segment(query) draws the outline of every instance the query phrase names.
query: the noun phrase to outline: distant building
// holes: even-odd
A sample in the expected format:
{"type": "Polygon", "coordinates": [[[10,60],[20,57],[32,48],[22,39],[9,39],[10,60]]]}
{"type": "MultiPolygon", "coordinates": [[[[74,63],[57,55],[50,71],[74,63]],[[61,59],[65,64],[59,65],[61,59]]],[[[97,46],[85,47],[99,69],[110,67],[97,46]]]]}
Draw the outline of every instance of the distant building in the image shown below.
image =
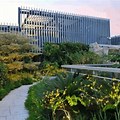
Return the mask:
{"type": "Polygon", "coordinates": [[[7,25],[0,25],[0,31],[7,32],[11,32],[14,33],[12,32],[18,33],[19,31],[18,26],[11,25],[5,24],[7,25]]]}
{"type": "MultiPolygon", "coordinates": [[[[110,44],[109,40],[108,39],[110,36],[110,20],[108,19],[96,17],[83,16],[79,15],[63,13],[59,12],[43,10],[31,9],[19,7],[18,10],[18,26],[16,27],[14,26],[12,30],[13,32],[15,28],[17,32],[18,31],[23,35],[27,36],[30,39],[35,39],[35,41],[30,43],[38,45],[38,47],[42,48],[45,42],[61,43],[62,42],[78,42],[86,44],[88,44],[96,42],[99,44],[110,44]]],[[[0,26],[0,30],[3,31],[7,32],[11,31],[11,28],[13,27],[7,26],[9,27],[0,26]]]]}
{"type": "Polygon", "coordinates": [[[115,50],[119,52],[120,52],[120,45],[114,45],[102,44],[98,44],[96,41],[95,43],[91,43],[90,45],[90,49],[89,50],[96,53],[96,54],[103,55],[108,55],[110,49],[111,50],[115,50]]]}
{"type": "Polygon", "coordinates": [[[120,45],[120,35],[116,36],[111,37],[111,45],[120,45]]]}

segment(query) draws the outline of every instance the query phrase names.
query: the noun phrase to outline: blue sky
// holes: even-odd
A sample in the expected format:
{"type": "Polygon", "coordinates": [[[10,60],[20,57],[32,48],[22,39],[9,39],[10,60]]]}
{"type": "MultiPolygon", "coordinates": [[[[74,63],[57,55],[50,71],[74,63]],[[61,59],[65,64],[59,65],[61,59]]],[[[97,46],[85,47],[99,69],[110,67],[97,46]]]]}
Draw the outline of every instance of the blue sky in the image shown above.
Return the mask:
{"type": "Polygon", "coordinates": [[[116,35],[120,34],[120,0],[0,0],[0,24],[2,21],[3,25],[5,23],[12,23],[17,25],[17,8],[20,6],[24,6],[32,8],[38,8],[50,10],[65,12],[69,13],[73,13],[83,15],[95,16],[99,17],[108,18],[111,20],[111,35],[116,35]]]}

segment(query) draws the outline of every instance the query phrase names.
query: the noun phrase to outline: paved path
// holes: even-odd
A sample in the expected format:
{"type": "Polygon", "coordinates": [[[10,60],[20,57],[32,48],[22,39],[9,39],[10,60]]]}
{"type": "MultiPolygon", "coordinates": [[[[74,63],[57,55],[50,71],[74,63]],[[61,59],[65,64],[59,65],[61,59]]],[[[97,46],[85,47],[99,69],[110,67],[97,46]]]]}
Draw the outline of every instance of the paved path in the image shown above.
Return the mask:
{"type": "Polygon", "coordinates": [[[0,120],[25,120],[28,116],[28,112],[25,108],[24,103],[27,97],[27,95],[29,88],[31,85],[24,85],[16,89],[11,91],[1,102],[0,100],[0,120]]]}

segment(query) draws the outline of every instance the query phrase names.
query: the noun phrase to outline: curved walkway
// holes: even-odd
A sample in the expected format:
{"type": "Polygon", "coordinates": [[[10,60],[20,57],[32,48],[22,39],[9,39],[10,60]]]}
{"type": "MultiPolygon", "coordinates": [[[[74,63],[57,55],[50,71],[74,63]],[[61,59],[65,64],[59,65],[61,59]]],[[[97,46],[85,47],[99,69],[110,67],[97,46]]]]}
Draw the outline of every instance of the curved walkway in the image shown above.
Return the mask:
{"type": "Polygon", "coordinates": [[[24,103],[27,97],[28,91],[30,86],[33,86],[31,85],[24,85],[16,89],[11,91],[1,102],[0,100],[0,120],[25,120],[28,116],[28,112],[25,108],[24,103]]]}

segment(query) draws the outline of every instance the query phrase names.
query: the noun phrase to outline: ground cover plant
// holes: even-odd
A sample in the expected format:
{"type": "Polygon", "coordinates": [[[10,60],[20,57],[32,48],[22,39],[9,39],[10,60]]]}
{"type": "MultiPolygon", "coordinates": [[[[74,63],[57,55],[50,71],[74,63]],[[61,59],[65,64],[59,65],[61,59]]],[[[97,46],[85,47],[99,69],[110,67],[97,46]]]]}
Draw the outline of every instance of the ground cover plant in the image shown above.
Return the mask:
{"type": "Polygon", "coordinates": [[[80,75],[68,73],[62,73],[57,76],[55,80],[47,78],[43,79],[40,83],[32,87],[29,92],[28,98],[26,102],[26,106],[29,111],[29,116],[28,120],[80,120],[119,120],[120,118],[120,83],[117,81],[102,80],[93,78],[91,75],[82,76],[80,75]]]}

